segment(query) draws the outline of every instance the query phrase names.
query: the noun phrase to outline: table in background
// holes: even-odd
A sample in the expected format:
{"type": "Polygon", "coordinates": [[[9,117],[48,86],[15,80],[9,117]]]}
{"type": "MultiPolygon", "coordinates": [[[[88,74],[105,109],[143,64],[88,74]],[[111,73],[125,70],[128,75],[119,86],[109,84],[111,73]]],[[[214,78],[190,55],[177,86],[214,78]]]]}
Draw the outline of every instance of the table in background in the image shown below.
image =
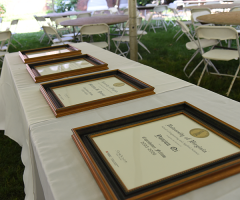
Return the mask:
{"type": "Polygon", "coordinates": [[[209,4],[205,5],[193,6],[186,6],[185,9],[189,9],[202,8],[217,9],[228,9],[236,6],[240,6],[240,3],[235,3],[237,4],[209,4]]]}
{"type": "Polygon", "coordinates": [[[75,38],[76,38],[76,31],[75,27],[84,25],[88,24],[92,24],[105,23],[109,25],[117,24],[126,22],[128,19],[129,18],[128,15],[103,15],[101,16],[95,16],[83,18],[79,18],[72,20],[65,21],[60,23],[63,26],[72,26],[75,38]]]}
{"type": "Polygon", "coordinates": [[[70,16],[77,15],[85,13],[93,13],[89,11],[67,11],[69,12],[57,13],[50,13],[46,15],[40,16],[45,18],[58,17],[65,17],[70,16]]]}
{"type": "MultiPolygon", "coordinates": [[[[43,200],[45,195],[45,200],[73,200],[80,199],[99,200],[104,198],[89,170],[71,137],[71,128],[78,127],[143,111],[171,104],[182,101],[186,101],[230,124],[240,129],[239,118],[240,120],[240,103],[179,79],[156,70],[152,68],[119,56],[113,53],[86,43],[78,43],[73,45],[82,50],[82,54],[89,54],[107,63],[110,69],[119,69],[155,87],[156,95],[149,96],[87,111],[66,116],[59,118],[55,118],[50,108],[39,90],[39,84],[34,83],[25,66],[19,57],[17,53],[12,53],[5,56],[0,82],[0,129],[5,129],[5,134],[15,140],[23,147],[22,154],[22,160],[25,167],[24,178],[26,199],[33,200],[35,195],[38,199],[43,200]]],[[[216,197],[226,200],[234,200],[234,195],[240,197],[240,181],[239,183],[240,174],[236,175],[178,197],[174,199],[180,200],[185,199],[196,199],[212,200],[216,197]]]]}
{"type": "Polygon", "coordinates": [[[100,16],[95,16],[83,18],[79,18],[72,20],[65,21],[60,23],[63,26],[80,26],[88,24],[107,23],[105,24],[111,25],[126,22],[128,19],[128,15],[104,15],[100,16]]]}
{"type": "Polygon", "coordinates": [[[240,11],[236,11],[234,12],[228,12],[213,14],[204,15],[197,17],[197,20],[202,23],[209,23],[219,25],[240,25],[240,11]]]}

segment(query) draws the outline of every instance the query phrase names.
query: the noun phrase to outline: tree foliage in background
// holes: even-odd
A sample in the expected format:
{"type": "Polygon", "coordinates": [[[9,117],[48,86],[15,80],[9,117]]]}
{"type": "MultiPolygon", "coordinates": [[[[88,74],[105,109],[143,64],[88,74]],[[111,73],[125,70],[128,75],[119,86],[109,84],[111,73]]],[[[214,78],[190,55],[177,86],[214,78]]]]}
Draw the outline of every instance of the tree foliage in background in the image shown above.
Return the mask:
{"type": "Polygon", "coordinates": [[[0,17],[4,16],[3,15],[6,11],[6,10],[3,4],[0,4],[0,17]]]}
{"type": "Polygon", "coordinates": [[[56,12],[62,12],[69,11],[73,10],[78,2],[78,0],[70,0],[66,1],[60,0],[55,0],[55,6],[56,6],[55,8],[56,12]]]}
{"type": "Polygon", "coordinates": [[[152,2],[152,0],[137,0],[138,7],[139,6],[146,6],[144,5],[148,4],[152,2]]]}

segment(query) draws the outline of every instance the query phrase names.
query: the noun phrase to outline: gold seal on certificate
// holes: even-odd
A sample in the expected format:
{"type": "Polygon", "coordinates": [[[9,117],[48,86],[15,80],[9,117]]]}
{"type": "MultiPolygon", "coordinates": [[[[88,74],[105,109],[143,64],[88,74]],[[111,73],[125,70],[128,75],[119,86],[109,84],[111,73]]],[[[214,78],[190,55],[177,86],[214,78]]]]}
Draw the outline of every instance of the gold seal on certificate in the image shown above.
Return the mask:
{"type": "Polygon", "coordinates": [[[118,87],[124,86],[125,84],[126,83],[119,82],[118,83],[114,83],[113,86],[118,87]]]}
{"type": "Polygon", "coordinates": [[[190,134],[195,137],[198,138],[205,138],[209,136],[209,132],[207,130],[198,128],[197,128],[190,130],[190,134]]]}

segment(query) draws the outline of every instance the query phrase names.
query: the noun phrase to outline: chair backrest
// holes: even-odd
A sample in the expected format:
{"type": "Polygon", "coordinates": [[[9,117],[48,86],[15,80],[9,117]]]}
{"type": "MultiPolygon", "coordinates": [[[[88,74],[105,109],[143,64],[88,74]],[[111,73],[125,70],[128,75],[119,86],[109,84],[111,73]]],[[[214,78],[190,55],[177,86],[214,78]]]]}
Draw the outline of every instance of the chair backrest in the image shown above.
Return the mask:
{"type": "Polygon", "coordinates": [[[119,14],[119,12],[117,8],[115,7],[110,7],[109,10],[111,14],[119,14]]]}
{"type": "Polygon", "coordinates": [[[211,14],[211,10],[208,8],[195,8],[191,10],[191,19],[193,27],[194,29],[198,28],[196,27],[196,23],[198,23],[197,17],[204,15],[206,15],[211,14]]]}
{"type": "Polygon", "coordinates": [[[236,7],[232,7],[229,12],[231,12],[240,11],[240,6],[234,6],[236,7]]]}
{"type": "Polygon", "coordinates": [[[158,5],[160,6],[155,6],[153,10],[153,12],[159,13],[163,13],[162,12],[167,10],[168,8],[168,6],[166,5],[158,5]]]}
{"type": "Polygon", "coordinates": [[[63,18],[59,18],[55,19],[55,22],[57,26],[60,25],[61,22],[71,20],[69,17],[61,17],[63,18]]]}
{"type": "Polygon", "coordinates": [[[77,17],[78,18],[91,17],[91,13],[80,13],[82,14],[78,14],[77,17]]]}
{"type": "Polygon", "coordinates": [[[210,39],[226,40],[229,39],[236,39],[238,38],[238,34],[236,30],[232,27],[228,26],[201,26],[196,29],[196,33],[199,38],[210,39]]]}
{"type": "Polygon", "coordinates": [[[12,20],[10,25],[12,26],[13,25],[17,25],[19,20],[17,19],[13,20],[12,20]]]}
{"type": "Polygon", "coordinates": [[[99,24],[91,24],[83,25],[80,30],[81,34],[90,35],[100,34],[104,33],[108,33],[109,31],[109,26],[107,24],[101,23],[99,24]]]}
{"type": "MultiPolygon", "coordinates": [[[[7,31],[0,32],[0,40],[1,44],[0,45],[0,49],[2,49],[2,48],[5,44],[7,40],[10,40],[12,33],[11,35],[11,31],[7,30],[7,31]]],[[[5,51],[8,51],[8,49],[10,42],[8,42],[7,49],[6,47],[5,51]]]]}
{"type": "Polygon", "coordinates": [[[107,35],[107,41],[109,48],[110,46],[110,38],[109,33],[110,35],[110,30],[108,25],[104,23],[100,23],[98,24],[91,24],[83,25],[80,29],[80,33],[81,33],[80,37],[81,37],[81,41],[83,41],[83,37],[81,36],[85,35],[93,35],[106,33],[107,35]]]}
{"type": "Polygon", "coordinates": [[[211,10],[208,8],[193,8],[195,9],[191,9],[191,19],[193,23],[198,22],[196,19],[198,17],[204,15],[211,14],[211,10]]]}
{"type": "Polygon", "coordinates": [[[10,24],[10,27],[12,34],[15,34],[18,23],[19,20],[17,19],[13,20],[12,20],[10,24]],[[15,26],[15,30],[14,28],[15,26]],[[13,31],[13,29],[14,29],[14,30],[13,31]]]}
{"type": "MultiPolygon", "coordinates": [[[[207,39],[214,39],[221,40],[234,39],[236,40],[237,48],[239,55],[240,58],[240,51],[239,44],[238,33],[235,28],[228,26],[201,26],[196,29],[196,33],[199,42],[200,38],[207,39]]],[[[203,52],[203,50],[200,43],[199,45],[201,48],[202,54],[203,52]]]]}
{"type": "Polygon", "coordinates": [[[174,3],[170,3],[168,6],[169,9],[177,9],[177,4],[174,3]]]}
{"type": "Polygon", "coordinates": [[[149,25],[152,19],[154,13],[150,13],[152,14],[148,14],[146,17],[147,21],[147,23],[144,28],[141,35],[138,36],[138,40],[140,40],[144,33],[146,29],[149,25]]]}
{"type": "Polygon", "coordinates": [[[54,43],[52,37],[52,35],[54,35],[62,42],[61,38],[55,28],[51,26],[42,26],[43,29],[46,34],[53,43],[54,43]]]}
{"type": "Polygon", "coordinates": [[[182,32],[186,34],[186,35],[189,39],[192,43],[193,42],[198,46],[199,46],[191,34],[189,29],[187,25],[183,22],[179,20],[176,20],[176,21],[179,25],[181,28],[182,32]]]}

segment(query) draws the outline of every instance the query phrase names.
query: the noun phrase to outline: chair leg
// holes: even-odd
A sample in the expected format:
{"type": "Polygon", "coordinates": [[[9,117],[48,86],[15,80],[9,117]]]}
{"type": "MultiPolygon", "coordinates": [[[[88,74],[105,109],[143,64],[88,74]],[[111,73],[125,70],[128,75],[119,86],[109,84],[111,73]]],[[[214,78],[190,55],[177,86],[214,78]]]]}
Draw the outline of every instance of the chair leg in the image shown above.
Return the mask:
{"type": "Polygon", "coordinates": [[[115,52],[116,54],[118,50],[119,51],[121,56],[122,54],[125,58],[126,57],[124,53],[120,50],[119,45],[120,47],[120,41],[119,44],[116,44],[115,41],[113,41],[115,46],[116,46],[116,48],[115,52]]]}
{"type": "Polygon", "coordinates": [[[13,45],[11,41],[9,41],[10,45],[11,45],[15,48],[18,48],[14,45],[13,45]]]}
{"type": "Polygon", "coordinates": [[[161,21],[163,26],[164,27],[166,32],[167,32],[167,29],[165,25],[164,21],[161,21]]]}
{"type": "Polygon", "coordinates": [[[46,34],[45,33],[40,37],[39,41],[40,39],[40,44],[42,42],[46,34]]]}
{"type": "Polygon", "coordinates": [[[13,40],[14,40],[22,47],[21,43],[17,41],[13,36],[12,39],[13,40]]]}
{"type": "Polygon", "coordinates": [[[219,72],[216,68],[214,64],[209,60],[208,61],[210,66],[212,66],[214,70],[215,70],[218,75],[219,73],[219,72]]]}
{"type": "Polygon", "coordinates": [[[228,97],[230,93],[233,85],[237,76],[237,75],[239,72],[240,66],[238,66],[238,68],[231,83],[227,93],[226,94],[228,97]]]}
{"type": "Polygon", "coordinates": [[[177,42],[184,34],[183,32],[177,39],[175,42],[177,42]]]}
{"type": "Polygon", "coordinates": [[[138,55],[142,61],[142,57],[138,51],[138,55]]]}
{"type": "Polygon", "coordinates": [[[208,63],[209,62],[206,62],[204,68],[198,81],[198,84],[197,85],[199,86],[202,78],[207,67],[208,63]]]}
{"type": "Polygon", "coordinates": [[[174,35],[173,39],[180,33],[181,29],[174,35]]]}
{"type": "MultiPolygon", "coordinates": [[[[199,63],[192,71],[188,77],[189,79],[192,75],[201,64],[204,60],[203,58],[199,63]]],[[[186,76],[186,73],[185,74],[186,76]]]]}
{"type": "Polygon", "coordinates": [[[188,76],[185,71],[186,71],[187,68],[190,63],[200,51],[200,49],[198,49],[198,51],[197,49],[191,58],[185,66],[183,70],[183,71],[188,78],[190,78],[190,75],[188,76]]]}
{"type": "Polygon", "coordinates": [[[155,29],[152,23],[151,22],[151,27],[150,26],[149,27],[149,31],[150,29],[152,27],[152,28],[154,32],[155,33],[156,33],[155,29]]]}
{"type": "Polygon", "coordinates": [[[149,52],[147,53],[151,53],[143,43],[138,40],[138,43],[147,51],[149,52]]]}

